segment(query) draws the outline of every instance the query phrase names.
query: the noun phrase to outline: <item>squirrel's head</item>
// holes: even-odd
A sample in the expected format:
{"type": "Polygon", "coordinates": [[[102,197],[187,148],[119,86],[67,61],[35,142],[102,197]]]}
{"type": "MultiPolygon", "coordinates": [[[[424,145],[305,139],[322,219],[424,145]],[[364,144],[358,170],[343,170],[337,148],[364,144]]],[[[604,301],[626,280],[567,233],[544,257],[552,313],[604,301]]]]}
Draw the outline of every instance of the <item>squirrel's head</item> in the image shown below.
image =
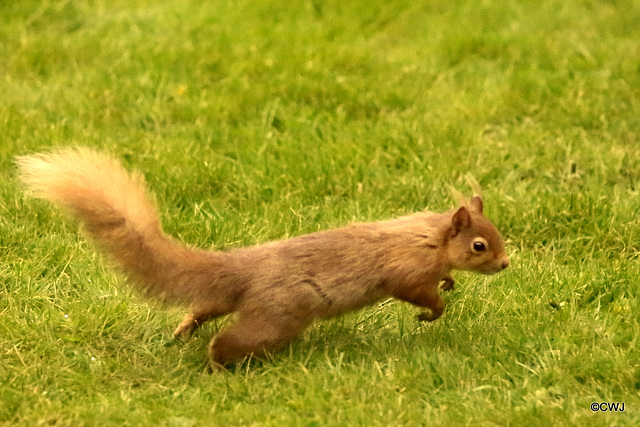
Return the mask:
{"type": "Polygon", "coordinates": [[[494,274],[508,267],[509,259],[505,252],[503,242],[499,233],[490,221],[482,215],[483,206],[481,198],[476,196],[472,198],[468,206],[461,206],[452,216],[448,248],[453,269],[465,270],[488,274],[494,274]]]}

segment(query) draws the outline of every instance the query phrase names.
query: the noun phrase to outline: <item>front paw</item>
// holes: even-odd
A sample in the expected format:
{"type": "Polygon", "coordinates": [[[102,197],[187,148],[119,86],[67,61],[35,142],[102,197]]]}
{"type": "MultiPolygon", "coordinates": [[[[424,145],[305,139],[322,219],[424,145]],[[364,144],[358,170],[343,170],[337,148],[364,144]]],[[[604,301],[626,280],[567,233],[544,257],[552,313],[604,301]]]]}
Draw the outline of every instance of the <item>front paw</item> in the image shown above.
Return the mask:
{"type": "Polygon", "coordinates": [[[443,291],[449,291],[454,289],[455,280],[451,277],[447,277],[442,280],[442,281],[440,285],[440,289],[443,291]]]}

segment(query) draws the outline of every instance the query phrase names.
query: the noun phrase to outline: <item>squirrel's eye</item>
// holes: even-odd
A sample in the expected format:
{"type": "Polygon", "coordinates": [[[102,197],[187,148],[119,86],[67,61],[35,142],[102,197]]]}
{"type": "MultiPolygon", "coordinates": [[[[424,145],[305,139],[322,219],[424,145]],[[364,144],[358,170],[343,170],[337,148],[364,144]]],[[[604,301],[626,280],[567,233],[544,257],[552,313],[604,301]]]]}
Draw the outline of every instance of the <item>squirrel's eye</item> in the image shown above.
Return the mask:
{"type": "Polygon", "coordinates": [[[480,241],[475,241],[474,243],[473,241],[472,247],[475,252],[482,252],[486,250],[486,245],[484,242],[480,241]]]}

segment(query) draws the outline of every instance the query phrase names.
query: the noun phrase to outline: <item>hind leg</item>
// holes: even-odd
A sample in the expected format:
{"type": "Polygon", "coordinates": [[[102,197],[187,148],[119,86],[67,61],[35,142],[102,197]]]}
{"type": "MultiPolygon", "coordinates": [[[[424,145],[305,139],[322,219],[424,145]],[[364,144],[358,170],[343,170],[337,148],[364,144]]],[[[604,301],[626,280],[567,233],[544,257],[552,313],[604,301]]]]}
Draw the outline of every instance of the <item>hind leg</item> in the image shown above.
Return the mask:
{"type": "Polygon", "coordinates": [[[183,320],[176,328],[173,333],[174,338],[179,339],[188,339],[193,333],[197,329],[206,322],[216,317],[226,314],[226,311],[209,309],[202,309],[194,311],[193,313],[187,315],[183,320]]]}
{"type": "Polygon", "coordinates": [[[261,356],[271,350],[276,350],[298,336],[311,322],[312,318],[304,316],[297,316],[293,318],[278,316],[258,316],[254,314],[240,317],[236,322],[216,336],[211,342],[209,349],[210,364],[213,369],[218,369],[230,363],[241,359],[248,355],[261,356]]]}

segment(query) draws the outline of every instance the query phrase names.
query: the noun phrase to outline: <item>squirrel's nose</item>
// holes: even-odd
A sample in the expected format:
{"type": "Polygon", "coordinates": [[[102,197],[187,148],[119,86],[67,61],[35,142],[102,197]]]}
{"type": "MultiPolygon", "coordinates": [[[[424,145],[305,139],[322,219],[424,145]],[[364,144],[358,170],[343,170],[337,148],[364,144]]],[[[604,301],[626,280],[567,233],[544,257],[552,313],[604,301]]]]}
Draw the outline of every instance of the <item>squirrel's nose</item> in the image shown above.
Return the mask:
{"type": "Polygon", "coordinates": [[[502,262],[502,269],[506,269],[509,265],[510,262],[508,258],[505,258],[502,262]]]}

